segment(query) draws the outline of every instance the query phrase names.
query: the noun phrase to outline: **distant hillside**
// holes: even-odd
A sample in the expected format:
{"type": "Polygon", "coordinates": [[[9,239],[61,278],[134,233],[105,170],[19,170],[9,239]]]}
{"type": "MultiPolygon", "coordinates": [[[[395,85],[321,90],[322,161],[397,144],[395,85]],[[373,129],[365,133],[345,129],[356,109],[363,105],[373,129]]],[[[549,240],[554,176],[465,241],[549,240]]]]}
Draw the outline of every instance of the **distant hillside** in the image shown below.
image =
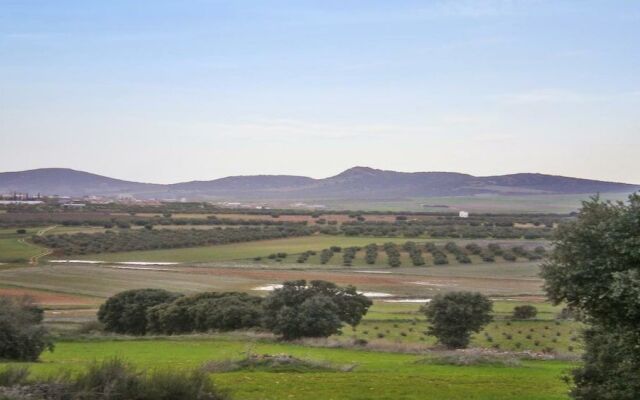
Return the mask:
{"type": "Polygon", "coordinates": [[[45,168],[33,170],[0,173],[0,193],[25,192],[32,194],[55,195],[65,196],[102,195],[137,194],[152,191],[162,190],[163,185],[146,184],[115,179],[86,172],[63,168],[45,168]]]}
{"type": "Polygon", "coordinates": [[[354,167],[334,176],[322,179],[316,179],[300,176],[276,175],[234,176],[208,181],[194,181],[167,185],[139,183],[115,179],[85,172],[59,168],[38,169],[29,171],[0,173],[0,193],[25,192],[68,196],[101,195],[107,196],[132,195],[142,198],[157,198],[161,199],[176,198],[201,199],[278,200],[345,199],[362,200],[446,196],[464,196],[484,194],[513,195],[542,194],[586,194],[620,192],[630,192],[640,189],[639,185],[530,173],[483,177],[449,172],[419,172],[409,173],[381,170],[365,167],[354,167]]]}

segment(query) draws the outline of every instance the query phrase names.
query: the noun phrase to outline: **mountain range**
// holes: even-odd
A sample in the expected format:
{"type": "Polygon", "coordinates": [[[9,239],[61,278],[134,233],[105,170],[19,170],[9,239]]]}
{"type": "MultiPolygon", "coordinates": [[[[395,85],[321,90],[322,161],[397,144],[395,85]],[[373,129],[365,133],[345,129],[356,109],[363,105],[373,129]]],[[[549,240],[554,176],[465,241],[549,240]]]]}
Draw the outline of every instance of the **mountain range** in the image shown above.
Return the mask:
{"type": "Polygon", "coordinates": [[[332,177],[317,179],[302,176],[276,175],[233,176],[207,181],[194,181],[172,184],[151,184],[121,180],[66,168],[50,168],[0,173],[0,193],[9,194],[16,192],[47,195],[74,196],[87,196],[91,195],[112,197],[126,195],[142,198],[169,199],[184,198],[192,200],[306,200],[337,199],[370,200],[421,197],[485,195],[575,194],[586,194],[620,192],[632,192],[640,189],[640,185],[531,173],[479,177],[467,174],[448,172],[415,172],[411,173],[383,170],[366,167],[354,167],[332,177]]]}

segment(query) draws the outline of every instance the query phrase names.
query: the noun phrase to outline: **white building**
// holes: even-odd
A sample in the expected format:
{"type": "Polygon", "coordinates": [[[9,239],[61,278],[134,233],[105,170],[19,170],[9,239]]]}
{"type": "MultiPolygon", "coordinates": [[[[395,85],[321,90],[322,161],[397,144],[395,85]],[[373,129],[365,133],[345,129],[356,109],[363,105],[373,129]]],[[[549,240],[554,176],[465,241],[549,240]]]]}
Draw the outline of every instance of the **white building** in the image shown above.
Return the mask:
{"type": "Polygon", "coordinates": [[[459,217],[462,218],[468,218],[469,216],[469,212],[465,211],[459,211],[459,217]]]}

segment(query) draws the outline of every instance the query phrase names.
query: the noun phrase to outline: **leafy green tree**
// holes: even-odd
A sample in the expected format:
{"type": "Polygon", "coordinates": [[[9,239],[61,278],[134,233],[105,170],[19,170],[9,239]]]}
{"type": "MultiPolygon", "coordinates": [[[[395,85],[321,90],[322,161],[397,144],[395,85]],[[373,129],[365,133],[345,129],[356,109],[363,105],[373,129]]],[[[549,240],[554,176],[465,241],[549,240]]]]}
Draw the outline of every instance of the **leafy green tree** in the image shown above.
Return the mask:
{"type": "Polygon", "coordinates": [[[284,282],[283,287],[273,291],[264,301],[264,314],[263,323],[266,328],[288,340],[304,337],[327,337],[340,331],[344,322],[354,327],[357,326],[373,302],[361,294],[357,293],[356,288],[352,286],[342,288],[330,282],[322,281],[311,281],[307,284],[305,280],[284,282]]]}
{"type": "Polygon", "coordinates": [[[160,289],[135,289],[118,293],[110,298],[100,306],[98,313],[98,320],[104,324],[105,330],[117,333],[137,335],[144,335],[147,330],[147,310],[152,307],[165,303],[171,302],[181,295],[173,293],[160,289]]]}
{"type": "Polygon", "coordinates": [[[50,341],[47,330],[42,326],[43,314],[43,310],[35,305],[32,299],[25,297],[16,299],[4,296],[0,296],[0,359],[16,360],[21,361],[36,361],[42,352],[48,349],[53,351],[53,343],[50,341]]]}
{"type": "Polygon", "coordinates": [[[440,343],[449,348],[464,348],[468,346],[472,332],[478,332],[487,324],[492,321],[492,303],[490,299],[480,293],[466,292],[452,292],[437,295],[422,309],[430,324],[428,333],[436,337],[440,343]]]}
{"type": "Polygon", "coordinates": [[[154,333],[175,334],[179,333],[202,332],[213,330],[227,331],[254,327],[259,326],[262,313],[262,298],[244,293],[232,292],[206,292],[189,296],[181,297],[170,303],[164,303],[153,307],[147,310],[148,331],[154,333]]]}
{"type": "Polygon", "coordinates": [[[629,202],[605,202],[596,197],[584,202],[575,220],[558,227],[554,242],[554,247],[542,270],[548,296],[556,304],[565,303],[592,327],[585,332],[585,350],[583,366],[574,372],[575,387],[572,392],[573,397],[580,400],[603,399],[630,400],[640,398],[640,320],[640,196],[636,194],[629,197],[629,202]]]}

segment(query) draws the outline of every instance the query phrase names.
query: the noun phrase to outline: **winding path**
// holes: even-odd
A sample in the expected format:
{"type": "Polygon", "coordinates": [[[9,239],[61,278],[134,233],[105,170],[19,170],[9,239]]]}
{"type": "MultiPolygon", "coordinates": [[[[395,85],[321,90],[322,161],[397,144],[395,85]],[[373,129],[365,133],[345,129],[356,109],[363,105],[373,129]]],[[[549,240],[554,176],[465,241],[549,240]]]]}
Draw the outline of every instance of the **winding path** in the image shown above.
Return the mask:
{"type": "MultiPolygon", "coordinates": [[[[54,251],[50,249],[45,249],[44,251],[36,255],[31,257],[29,263],[32,265],[37,265],[40,259],[52,253],[54,251]]],[[[56,228],[58,225],[53,225],[40,230],[35,234],[38,236],[42,236],[51,230],[56,228]]],[[[21,243],[29,246],[38,247],[31,243],[27,242],[24,238],[17,240],[21,243]]]]}

